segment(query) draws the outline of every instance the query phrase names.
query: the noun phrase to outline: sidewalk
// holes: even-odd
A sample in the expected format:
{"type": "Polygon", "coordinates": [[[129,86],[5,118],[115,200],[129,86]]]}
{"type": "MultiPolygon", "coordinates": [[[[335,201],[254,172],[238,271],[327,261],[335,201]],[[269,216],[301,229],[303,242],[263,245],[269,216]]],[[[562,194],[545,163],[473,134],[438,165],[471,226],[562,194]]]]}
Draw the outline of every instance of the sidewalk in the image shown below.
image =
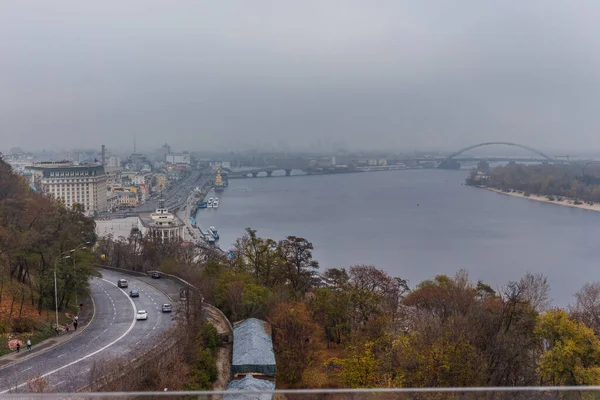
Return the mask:
{"type": "Polygon", "coordinates": [[[24,344],[19,353],[15,351],[0,358],[0,370],[11,365],[25,360],[43,353],[49,350],[68,342],[87,328],[92,320],[95,313],[93,301],[90,296],[83,301],[84,306],[82,311],[78,314],[78,328],[76,331],[71,328],[69,332],[61,332],[59,336],[55,336],[47,339],[39,343],[32,343],[32,350],[29,352],[24,344]]]}

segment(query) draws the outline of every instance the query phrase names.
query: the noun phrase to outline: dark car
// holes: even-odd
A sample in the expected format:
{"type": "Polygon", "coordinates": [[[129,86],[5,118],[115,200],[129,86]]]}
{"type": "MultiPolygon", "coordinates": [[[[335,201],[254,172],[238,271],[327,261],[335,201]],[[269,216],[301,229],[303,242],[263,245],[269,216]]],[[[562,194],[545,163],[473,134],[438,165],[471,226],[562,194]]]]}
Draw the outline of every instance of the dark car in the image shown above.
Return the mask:
{"type": "Polygon", "coordinates": [[[172,305],[170,304],[163,304],[162,307],[162,312],[164,313],[171,312],[172,310],[172,305]]]}
{"type": "Polygon", "coordinates": [[[157,271],[153,271],[155,272],[152,272],[151,276],[153,279],[157,279],[161,278],[161,273],[157,271]]]}
{"type": "Polygon", "coordinates": [[[139,297],[139,291],[136,289],[132,289],[130,292],[130,297],[139,297]]]}

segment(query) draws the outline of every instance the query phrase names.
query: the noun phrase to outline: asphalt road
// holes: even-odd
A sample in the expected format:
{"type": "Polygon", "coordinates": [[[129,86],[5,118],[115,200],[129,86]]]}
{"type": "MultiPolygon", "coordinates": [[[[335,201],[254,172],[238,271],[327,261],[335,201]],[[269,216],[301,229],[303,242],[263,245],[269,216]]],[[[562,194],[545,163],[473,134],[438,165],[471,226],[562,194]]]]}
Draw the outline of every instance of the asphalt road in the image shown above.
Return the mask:
{"type": "Polygon", "coordinates": [[[173,325],[173,314],[162,313],[160,305],[171,302],[161,291],[133,276],[122,276],[117,272],[102,269],[103,279],[94,279],[91,283],[90,287],[96,310],[94,317],[89,326],[70,341],[39,355],[0,369],[0,394],[10,392],[27,392],[28,379],[40,376],[52,390],[60,392],[73,392],[89,383],[93,366],[120,357],[134,358],[143,353],[145,348],[151,347],[163,333],[173,325]],[[149,320],[135,321],[136,310],[147,310],[149,320]],[[116,281],[121,278],[127,279],[130,286],[126,289],[121,289],[116,286],[116,281]],[[137,288],[141,295],[137,298],[129,298],[129,290],[137,288]]]}

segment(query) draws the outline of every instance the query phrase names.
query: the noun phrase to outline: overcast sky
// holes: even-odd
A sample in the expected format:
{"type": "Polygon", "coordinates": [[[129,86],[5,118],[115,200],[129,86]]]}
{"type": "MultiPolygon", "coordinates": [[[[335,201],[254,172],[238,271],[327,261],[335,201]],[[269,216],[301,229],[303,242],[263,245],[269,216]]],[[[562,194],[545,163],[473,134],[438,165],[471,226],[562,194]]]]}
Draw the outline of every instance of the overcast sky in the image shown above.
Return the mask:
{"type": "Polygon", "coordinates": [[[89,147],[131,148],[136,135],[139,148],[156,148],[166,141],[175,149],[239,149],[269,145],[306,148],[312,145],[373,149],[453,149],[484,141],[513,141],[543,149],[600,149],[600,1],[493,1],[312,0],[294,1],[109,0],[105,1],[57,0],[5,0],[0,3],[0,148],[19,146],[27,149],[89,147]]]}

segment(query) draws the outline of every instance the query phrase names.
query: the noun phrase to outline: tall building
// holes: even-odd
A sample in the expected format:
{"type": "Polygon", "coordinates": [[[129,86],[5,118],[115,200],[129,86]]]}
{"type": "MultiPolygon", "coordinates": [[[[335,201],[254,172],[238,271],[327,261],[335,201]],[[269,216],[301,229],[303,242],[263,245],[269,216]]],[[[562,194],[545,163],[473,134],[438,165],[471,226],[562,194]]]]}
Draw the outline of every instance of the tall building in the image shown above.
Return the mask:
{"type": "Polygon", "coordinates": [[[45,163],[39,163],[26,167],[31,173],[31,182],[39,192],[60,200],[69,208],[76,203],[80,204],[84,207],[84,211],[89,214],[96,212],[106,212],[108,207],[107,202],[107,177],[104,170],[104,166],[95,164],[85,164],[75,165],[71,163],[60,162],[58,163],[49,162],[45,163]]]}

